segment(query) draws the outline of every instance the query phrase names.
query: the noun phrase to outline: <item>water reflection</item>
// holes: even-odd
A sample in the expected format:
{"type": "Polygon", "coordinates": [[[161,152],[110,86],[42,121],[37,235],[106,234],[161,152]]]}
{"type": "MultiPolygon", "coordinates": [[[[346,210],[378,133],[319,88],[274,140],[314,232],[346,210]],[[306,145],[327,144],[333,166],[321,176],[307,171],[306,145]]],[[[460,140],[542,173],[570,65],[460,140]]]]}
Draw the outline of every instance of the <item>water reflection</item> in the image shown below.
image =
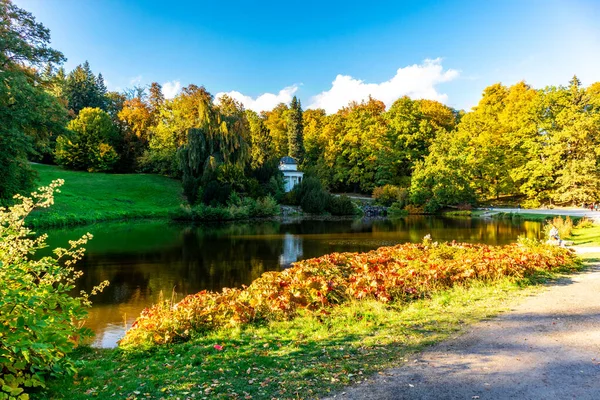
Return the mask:
{"type": "Polygon", "coordinates": [[[108,280],[112,283],[104,292],[93,299],[94,303],[87,323],[96,333],[95,346],[112,347],[142,309],[157,301],[161,293],[166,297],[179,299],[185,295],[205,289],[218,290],[224,287],[237,287],[251,282],[264,272],[288,267],[293,262],[337,251],[367,251],[382,246],[408,242],[419,242],[427,234],[431,234],[434,240],[476,242],[492,244],[504,244],[514,241],[520,234],[538,238],[542,229],[539,222],[488,221],[476,219],[452,219],[421,216],[395,220],[353,220],[238,223],[193,226],[172,224],[162,222],[98,224],[82,228],[49,231],[49,247],[65,246],[68,240],[76,238],[89,231],[94,234],[94,238],[88,245],[86,256],[77,266],[86,272],[77,289],[88,290],[100,281],[108,280]]]}
{"type": "Polygon", "coordinates": [[[297,261],[302,259],[303,251],[302,240],[302,236],[295,235],[288,233],[283,234],[283,246],[281,254],[279,258],[279,266],[283,268],[287,268],[293,263],[297,261]]]}

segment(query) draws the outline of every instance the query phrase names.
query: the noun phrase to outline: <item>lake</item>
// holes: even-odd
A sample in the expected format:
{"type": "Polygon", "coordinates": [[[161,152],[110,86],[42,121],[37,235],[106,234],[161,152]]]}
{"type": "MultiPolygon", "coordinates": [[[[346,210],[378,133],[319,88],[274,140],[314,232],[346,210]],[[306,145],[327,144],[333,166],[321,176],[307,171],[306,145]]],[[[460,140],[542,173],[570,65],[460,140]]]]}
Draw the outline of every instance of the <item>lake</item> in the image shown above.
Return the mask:
{"type": "Polygon", "coordinates": [[[367,219],[319,221],[312,220],[244,222],[197,225],[186,225],[161,222],[139,222],[105,223],[67,229],[48,231],[50,248],[66,247],[68,240],[75,239],[89,231],[95,238],[88,243],[85,258],[78,263],[78,268],[86,272],[79,282],[78,290],[88,290],[103,280],[110,280],[110,286],[102,293],[92,298],[93,304],[86,325],[97,333],[92,345],[100,347],[113,347],[143,309],[157,301],[160,297],[180,299],[184,296],[204,289],[215,290],[249,284],[264,272],[286,268],[293,262],[334,252],[360,252],[406,242],[419,242],[429,233],[434,241],[457,241],[498,245],[514,242],[518,236],[541,237],[542,224],[538,222],[496,221],[472,218],[449,218],[425,216],[412,216],[400,219],[367,219]]]}

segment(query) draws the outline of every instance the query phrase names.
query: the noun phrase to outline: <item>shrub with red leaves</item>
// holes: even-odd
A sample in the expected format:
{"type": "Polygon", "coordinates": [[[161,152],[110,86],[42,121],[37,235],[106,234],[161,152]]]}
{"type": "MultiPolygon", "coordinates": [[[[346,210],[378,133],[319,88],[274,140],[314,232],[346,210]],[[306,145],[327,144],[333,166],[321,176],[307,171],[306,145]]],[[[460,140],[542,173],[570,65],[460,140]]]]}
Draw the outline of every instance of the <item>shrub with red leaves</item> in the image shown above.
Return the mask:
{"type": "Polygon", "coordinates": [[[520,278],[542,271],[549,271],[573,265],[576,261],[575,255],[569,250],[532,241],[503,246],[457,243],[433,243],[427,238],[421,243],[383,247],[367,253],[335,253],[295,263],[292,267],[280,272],[267,272],[247,287],[240,289],[225,288],[222,292],[203,291],[186,297],[176,305],[165,302],[144,310],[119,344],[125,347],[159,344],[187,340],[193,332],[202,332],[254,322],[292,319],[300,309],[316,312],[326,312],[330,308],[349,300],[369,298],[383,302],[404,301],[428,297],[434,292],[474,281],[491,282],[508,276],[520,278]]]}

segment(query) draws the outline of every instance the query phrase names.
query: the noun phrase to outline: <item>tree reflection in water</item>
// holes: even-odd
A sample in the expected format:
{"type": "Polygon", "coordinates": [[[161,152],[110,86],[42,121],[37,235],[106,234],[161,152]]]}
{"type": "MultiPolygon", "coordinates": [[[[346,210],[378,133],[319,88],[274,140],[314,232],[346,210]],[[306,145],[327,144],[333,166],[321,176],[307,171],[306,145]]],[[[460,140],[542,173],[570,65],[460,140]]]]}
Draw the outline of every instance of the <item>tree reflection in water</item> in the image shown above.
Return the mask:
{"type": "Polygon", "coordinates": [[[67,241],[90,231],[95,237],[88,245],[87,254],[78,265],[85,273],[77,289],[88,290],[100,281],[108,280],[112,283],[104,292],[93,298],[94,304],[87,323],[97,334],[95,345],[113,347],[127,325],[130,325],[142,309],[157,301],[161,292],[165,298],[180,299],[185,295],[205,289],[218,290],[224,287],[236,287],[249,284],[264,272],[288,267],[292,262],[333,252],[366,251],[387,245],[408,242],[419,242],[428,233],[437,241],[458,241],[503,244],[515,241],[520,234],[539,238],[542,224],[535,222],[494,221],[477,219],[456,219],[422,216],[412,216],[404,219],[315,221],[234,223],[197,225],[193,226],[154,222],[96,224],[82,228],[49,231],[49,248],[66,245],[67,241]]]}

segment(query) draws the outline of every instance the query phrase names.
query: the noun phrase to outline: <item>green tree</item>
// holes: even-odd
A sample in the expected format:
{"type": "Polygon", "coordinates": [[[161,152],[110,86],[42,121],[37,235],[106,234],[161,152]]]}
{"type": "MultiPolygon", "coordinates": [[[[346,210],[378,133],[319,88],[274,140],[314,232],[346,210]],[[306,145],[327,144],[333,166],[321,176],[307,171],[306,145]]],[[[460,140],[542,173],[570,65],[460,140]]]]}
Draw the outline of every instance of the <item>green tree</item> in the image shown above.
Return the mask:
{"type": "Polygon", "coordinates": [[[0,0],[0,172],[0,203],[7,202],[14,194],[27,192],[31,189],[36,175],[27,163],[27,157],[37,148],[39,152],[48,147],[53,137],[63,131],[66,120],[66,112],[58,100],[44,89],[44,79],[35,69],[50,65],[50,71],[53,65],[61,62],[65,59],[61,53],[49,47],[50,32],[30,14],[7,0],[0,0]]]}
{"type": "MultiPolygon", "coordinates": [[[[520,144],[524,154],[520,159],[514,156],[509,159],[515,164],[511,173],[521,193],[527,197],[527,204],[535,206],[552,201],[569,204],[596,201],[600,193],[598,184],[599,174],[598,166],[599,154],[597,150],[599,139],[600,114],[594,98],[594,84],[587,89],[582,88],[578,77],[573,77],[568,87],[561,86],[557,87],[551,86],[537,92],[533,102],[533,112],[526,119],[532,119],[534,127],[532,134],[515,137],[515,142],[520,144]]],[[[525,121],[516,121],[522,132],[529,124],[525,121]]]]}
{"type": "Polygon", "coordinates": [[[578,78],[574,76],[568,87],[546,90],[544,96],[547,113],[543,119],[543,127],[548,139],[544,152],[549,164],[553,166],[555,181],[555,186],[552,192],[552,199],[557,202],[573,204],[597,201],[600,196],[600,147],[600,115],[590,104],[590,98],[582,87],[578,78]]]}
{"type": "Polygon", "coordinates": [[[201,104],[213,102],[213,97],[205,88],[194,85],[190,85],[184,88],[173,100],[165,100],[159,110],[151,109],[151,113],[155,113],[155,122],[149,132],[148,149],[139,160],[139,167],[142,171],[158,173],[174,177],[181,177],[181,172],[178,164],[177,149],[181,146],[186,144],[188,139],[187,130],[202,125],[202,119],[199,111],[201,104]]]}
{"type": "Polygon", "coordinates": [[[385,181],[386,177],[382,172],[385,166],[381,157],[385,146],[384,139],[388,129],[384,116],[385,106],[383,102],[371,98],[361,103],[353,103],[338,112],[342,125],[339,139],[333,141],[327,150],[332,153],[334,173],[333,182],[338,189],[346,189],[371,193],[373,188],[387,182],[385,181]]]}
{"type": "Polygon", "coordinates": [[[46,63],[55,64],[60,63],[65,60],[62,53],[49,47],[50,39],[50,31],[40,23],[36,22],[31,13],[17,7],[9,0],[0,0],[0,52],[0,70],[5,71],[13,71],[22,72],[24,65],[32,65],[40,67],[46,63]]]}
{"type": "Polygon", "coordinates": [[[406,177],[410,177],[416,162],[422,160],[429,153],[429,148],[438,134],[451,131],[456,127],[456,113],[450,108],[436,101],[428,100],[413,100],[405,96],[394,102],[385,115],[389,128],[386,138],[386,148],[381,156],[387,166],[382,170],[381,179],[394,184],[402,184],[406,177]]]}
{"type": "Polygon", "coordinates": [[[302,164],[304,155],[303,134],[303,113],[300,101],[294,96],[292,100],[288,114],[288,155],[297,160],[299,164],[302,164]]]}
{"type": "Polygon", "coordinates": [[[426,211],[435,212],[444,206],[462,203],[472,203],[476,201],[475,192],[471,184],[473,174],[467,161],[468,154],[467,147],[469,146],[468,137],[451,132],[444,132],[437,136],[431,146],[430,153],[421,161],[416,162],[411,181],[410,195],[413,203],[425,206],[426,211]]]}
{"type": "Polygon", "coordinates": [[[287,115],[289,111],[288,105],[280,102],[274,109],[263,114],[266,126],[270,133],[273,144],[276,157],[279,158],[288,155],[288,119],[287,115]]]}
{"type": "Polygon", "coordinates": [[[536,151],[540,148],[535,144],[540,138],[535,107],[537,92],[521,81],[509,88],[497,83],[485,89],[482,98],[476,107],[462,118],[458,126],[459,136],[468,138],[469,144],[465,149],[467,156],[466,160],[472,173],[472,185],[478,196],[482,200],[504,196],[514,196],[522,193],[520,180],[522,176],[518,170],[529,160],[537,160],[537,154],[531,154],[529,150],[536,151]]]}
{"type": "Polygon", "coordinates": [[[314,110],[306,110],[303,114],[303,143],[305,147],[304,164],[305,168],[315,167],[319,164],[323,162],[323,157],[327,142],[327,138],[324,134],[324,126],[326,122],[326,117],[325,110],[321,109],[316,109],[314,110]]]}
{"type": "Polygon", "coordinates": [[[84,108],[74,120],[70,121],[67,127],[71,133],[59,137],[57,141],[56,158],[57,163],[71,169],[94,171],[113,171],[119,159],[119,155],[116,150],[120,146],[121,138],[118,130],[107,113],[99,108],[84,108]]]}
{"type": "Polygon", "coordinates": [[[250,110],[246,110],[247,118],[249,122],[250,135],[251,139],[251,167],[255,169],[259,168],[265,165],[268,161],[274,157],[274,148],[273,143],[270,137],[270,133],[265,124],[263,119],[255,112],[250,110]]]}
{"type": "Polygon", "coordinates": [[[395,165],[392,175],[399,176],[410,176],[415,162],[421,160],[428,154],[430,145],[441,130],[448,132],[454,129],[456,125],[456,119],[454,110],[436,101],[428,100],[412,100],[408,97],[404,96],[393,103],[386,115],[390,129],[387,138],[389,148],[392,155],[391,163],[395,165]]]}
{"type": "Polygon", "coordinates": [[[341,112],[325,117],[322,122],[322,128],[319,143],[323,146],[322,151],[322,156],[315,166],[317,174],[324,186],[334,189],[346,189],[347,185],[336,171],[336,163],[341,152],[340,141],[344,131],[345,114],[341,112]]]}
{"type": "Polygon", "coordinates": [[[505,107],[509,89],[498,83],[485,89],[482,98],[472,112],[465,115],[462,119],[458,128],[461,136],[470,138],[468,147],[464,150],[468,152],[466,162],[470,164],[470,168],[473,173],[473,186],[477,191],[480,199],[495,198],[503,194],[512,193],[514,185],[509,172],[509,167],[507,163],[507,140],[511,134],[502,122],[500,117],[505,107]]]}
{"type": "Polygon", "coordinates": [[[76,115],[84,108],[100,108],[106,111],[106,90],[102,76],[96,77],[91,70],[89,63],[86,61],[83,65],[79,65],[72,71],[68,74],[65,85],[64,91],[68,104],[69,109],[76,115]]]}
{"type": "Polygon", "coordinates": [[[106,110],[115,124],[119,125],[120,121],[118,116],[124,106],[126,101],[127,101],[126,97],[121,93],[112,91],[107,93],[105,97],[106,101],[106,110]]]}
{"type": "Polygon", "coordinates": [[[191,205],[196,202],[200,185],[218,180],[222,183],[231,184],[231,177],[238,182],[250,155],[248,140],[247,124],[243,107],[232,99],[227,97],[220,99],[220,106],[215,106],[212,101],[212,95],[196,97],[195,114],[186,114],[189,119],[188,123],[196,125],[187,129],[187,142],[179,148],[178,153],[183,179],[184,193],[191,205]]]}
{"type": "Polygon", "coordinates": [[[154,143],[150,146],[159,149],[169,149],[175,152],[179,147],[187,142],[187,130],[202,125],[207,117],[206,110],[212,110],[213,97],[203,86],[190,85],[182,89],[181,93],[172,100],[166,101],[160,112],[159,122],[153,131],[150,140],[154,139],[154,143]],[[208,108],[206,104],[212,105],[208,108]]]}
{"type": "Polygon", "coordinates": [[[96,79],[96,87],[97,85],[99,95],[102,97],[106,96],[107,92],[108,92],[105,84],[104,79],[101,73],[99,73],[96,79]]]}
{"type": "Polygon", "coordinates": [[[48,62],[44,67],[44,68],[40,75],[42,83],[47,92],[51,94],[58,99],[66,108],[67,106],[67,100],[64,95],[64,90],[66,79],[65,71],[63,67],[56,69],[54,65],[48,62]]]}

